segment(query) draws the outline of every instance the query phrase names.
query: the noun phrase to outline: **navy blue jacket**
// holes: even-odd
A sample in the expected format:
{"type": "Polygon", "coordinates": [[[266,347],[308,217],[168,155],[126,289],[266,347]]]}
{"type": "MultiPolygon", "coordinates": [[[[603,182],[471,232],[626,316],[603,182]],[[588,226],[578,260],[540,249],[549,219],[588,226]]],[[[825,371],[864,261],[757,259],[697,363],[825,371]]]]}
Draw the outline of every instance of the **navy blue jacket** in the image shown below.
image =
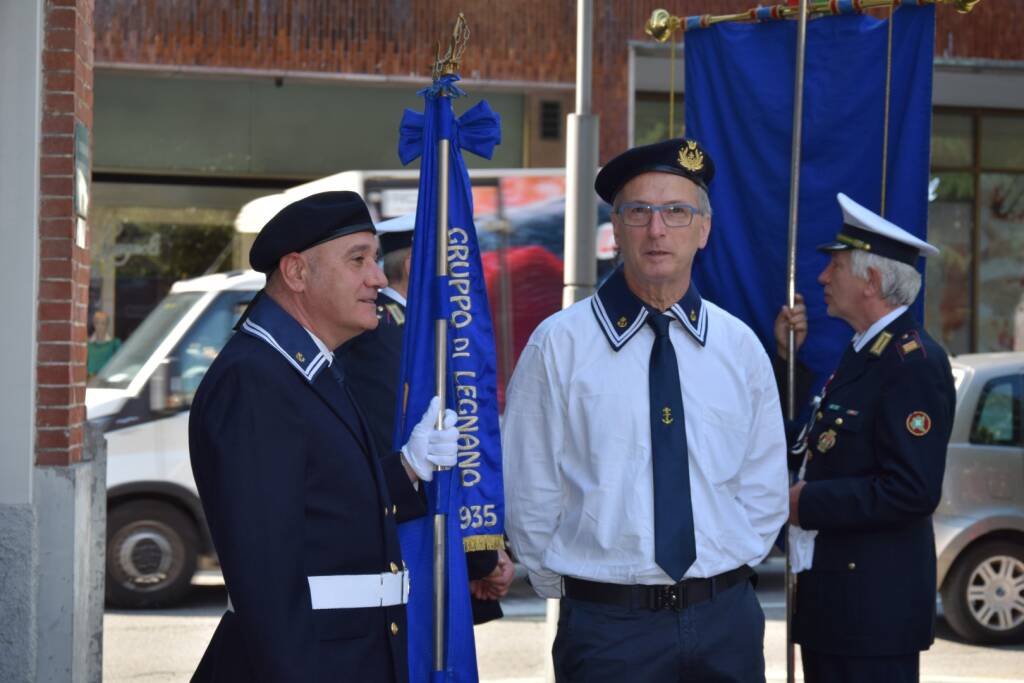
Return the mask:
{"type": "Polygon", "coordinates": [[[928,648],[933,641],[936,592],[936,560],[931,516],[940,500],[947,446],[954,417],[955,393],[948,357],[907,311],[856,353],[850,346],[830,380],[808,436],[808,460],[805,485],[798,500],[800,526],[817,531],[812,569],[798,574],[794,637],[805,649],[844,656],[906,656],[928,648]]]}
{"type": "Polygon", "coordinates": [[[307,576],[382,573],[402,567],[396,523],[425,513],[424,504],[405,473],[397,455],[379,459],[354,400],[328,367],[327,356],[319,351],[309,334],[266,294],[253,307],[240,332],[233,336],[204,377],[193,402],[189,426],[192,467],[233,608],[223,616],[193,680],[228,681],[403,681],[407,679],[405,607],[312,610],[307,576]]]}

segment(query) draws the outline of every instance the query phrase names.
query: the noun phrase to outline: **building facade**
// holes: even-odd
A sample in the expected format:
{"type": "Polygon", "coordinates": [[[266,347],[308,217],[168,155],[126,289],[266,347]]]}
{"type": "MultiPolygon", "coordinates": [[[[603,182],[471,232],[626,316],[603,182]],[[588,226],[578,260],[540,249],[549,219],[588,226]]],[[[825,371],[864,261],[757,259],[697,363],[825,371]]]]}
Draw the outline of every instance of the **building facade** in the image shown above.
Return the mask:
{"type": "MultiPolygon", "coordinates": [[[[503,141],[491,162],[469,158],[471,168],[562,167],[565,159],[565,117],[573,107],[575,63],[575,3],[531,0],[503,3],[411,0],[385,3],[294,0],[271,3],[188,0],[173,3],[97,0],[95,202],[91,307],[114,311],[119,335],[129,333],[175,279],[245,265],[233,243],[232,219],[241,203],[275,189],[339,171],[396,169],[398,124],[403,107],[421,107],[416,91],[428,83],[435,41],[444,41],[458,12],[465,13],[472,32],[461,73],[470,96],[458,109],[485,97],[503,117],[503,141]]],[[[1024,49],[1004,27],[1024,23],[1024,5],[989,1],[965,16],[946,5],[937,8],[933,174],[938,181],[930,216],[930,237],[944,249],[944,257],[928,264],[927,323],[953,353],[1024,348],[1024,286],[1015,274],[1024,264],[1024,49]]],[[[647,3],[600,0],[594,3],[593,110],[600,118],[600,159],[606,160],[624,147],[663,138],[668,134],[670,47],[653,42],[642,30],[653,6],[647,3]]],[[[680,15],[732,13],[749,8],[747,0],[680,0],[665,7],[680,15]]],[[[675,132],[683,130],[684,72],[681,43],[676,51],[675,132]]]]}

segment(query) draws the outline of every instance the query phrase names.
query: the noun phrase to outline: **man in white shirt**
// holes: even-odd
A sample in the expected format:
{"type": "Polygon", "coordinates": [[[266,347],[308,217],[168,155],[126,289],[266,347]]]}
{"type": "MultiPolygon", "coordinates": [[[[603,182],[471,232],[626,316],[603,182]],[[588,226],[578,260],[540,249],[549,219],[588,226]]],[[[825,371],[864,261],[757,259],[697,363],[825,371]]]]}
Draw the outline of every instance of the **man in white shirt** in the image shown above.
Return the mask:
{"type": "Polygon", "coordinates": [[[509,388],[503,434],[508,535],[539,596],[563,598],[553,655],[557,681],[764,680],[764,616],[752,588],[753,569],[767,554],[787,514],[786,446],[781,412],[771,364],[756,335],[742,322],[701,297],[689,279],[695,254],[707,244],[712,218],[706,190],[715,170],[709,154],[693,141],[677,139],[629,150],[605,165],[594,184],[599,195],[613,205],[613,229],[624,263],[593,296],[545,320],[533,334],[518,363],[509,388]]]}

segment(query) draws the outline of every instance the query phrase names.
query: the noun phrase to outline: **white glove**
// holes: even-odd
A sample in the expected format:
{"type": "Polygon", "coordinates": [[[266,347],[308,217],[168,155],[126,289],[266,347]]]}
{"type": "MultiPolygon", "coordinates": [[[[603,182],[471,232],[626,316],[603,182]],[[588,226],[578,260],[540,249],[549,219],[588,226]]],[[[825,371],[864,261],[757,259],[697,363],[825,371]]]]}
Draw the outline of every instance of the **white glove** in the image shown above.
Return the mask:
{"type": "Polygon", "coordinates": [[[436,430],[435,426],[440,407],[439,397],[434,396],[419,423],[413,428],[408,442],[402,447],[401,452],[406,462],[421,481],[431,481],[435,467],[454,467],[457,463],[458,438],[459,432],[456,426],[457,415],[452,409],[446,409],[442,430],[436,430]]]}

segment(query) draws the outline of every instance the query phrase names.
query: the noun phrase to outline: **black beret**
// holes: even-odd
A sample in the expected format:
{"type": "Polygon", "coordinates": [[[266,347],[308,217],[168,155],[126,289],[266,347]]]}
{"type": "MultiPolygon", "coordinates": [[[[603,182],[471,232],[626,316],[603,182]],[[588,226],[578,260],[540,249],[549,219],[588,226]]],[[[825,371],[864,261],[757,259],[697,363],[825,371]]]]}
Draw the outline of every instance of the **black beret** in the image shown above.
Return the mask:
{"type": "Polygon", "coordinates": [[[628,181],[640,174],[650,172],[661,172],[673,174],[689,179],[706,191],[714,175],[714,164],[709,154],[695,141],[681,138],[670,140],[633,148],[612,159],[598,174],[595,181],[595,189],[598,195],[608,203],[612,203],[616,194],[628,181]]]}
{"type": "Polygon", "coordinates": [[[267,222],[252,245],[249,255],[250,266],[256,271],[269,273],[276,269],[281,258],[289,253],[300,252],[327,241],[346,235],[365,231],[376,232],[366,204],[358,193],[347,191],[332,191],[315,194],[296,201],[286,206],[267,222]]]}

